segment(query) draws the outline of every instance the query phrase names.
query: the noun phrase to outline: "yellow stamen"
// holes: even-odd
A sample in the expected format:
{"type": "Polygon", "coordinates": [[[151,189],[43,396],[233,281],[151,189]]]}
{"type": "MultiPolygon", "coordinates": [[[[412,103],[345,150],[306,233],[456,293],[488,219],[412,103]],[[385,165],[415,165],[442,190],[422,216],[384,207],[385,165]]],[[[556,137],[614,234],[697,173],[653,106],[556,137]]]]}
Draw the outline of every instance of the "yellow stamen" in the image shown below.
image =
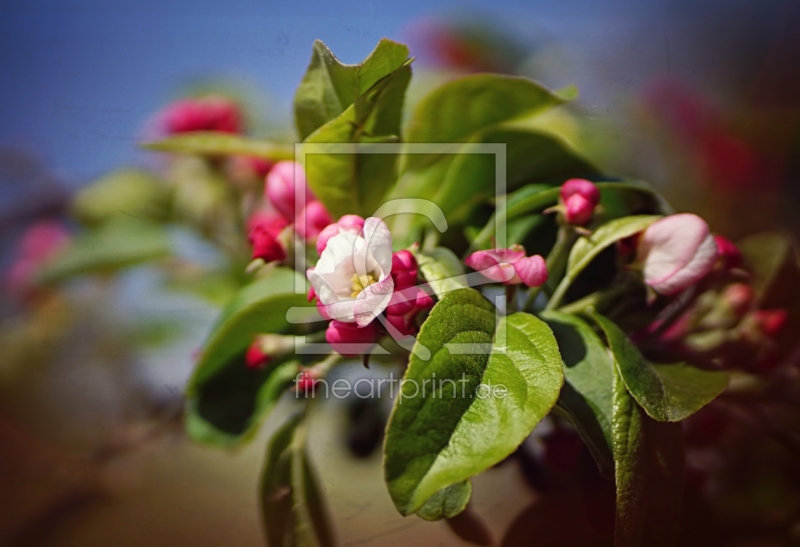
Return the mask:
{"type": "Polygon", "coordinates": [[[351,281],[351,287],[352,291],[351,298],[355,298],[367,287],[377,282],[371,274],[363,275],[353,274],[351,281]]]}

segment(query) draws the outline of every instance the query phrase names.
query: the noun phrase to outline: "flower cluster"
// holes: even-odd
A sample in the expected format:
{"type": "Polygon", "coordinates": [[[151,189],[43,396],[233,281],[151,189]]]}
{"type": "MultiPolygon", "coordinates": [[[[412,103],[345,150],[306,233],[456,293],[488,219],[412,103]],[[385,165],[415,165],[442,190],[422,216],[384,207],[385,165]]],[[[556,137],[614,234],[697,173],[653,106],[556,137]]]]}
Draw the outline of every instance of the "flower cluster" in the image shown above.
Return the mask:
{"type": "Polygon", "coordinates": [[[433,299],[417,285],[418,269],[416,258],[406,249],[393,254],[391,233],[383,220],[373,217],[363,219],[355,215],[347,215],[323,229],[317,241],[317,247],[320,257],[315,267],[309,269],[307,274],[311,287],[309,299],[317,298],[317,306],[323,317],[330,321],[326,334],[326,340],[340,354],[350,356],[368,352],[384,331],[398,338],[416,333],[415,319],[420,312],[433,307],[433,299]]]}
{"type": "Polygon", "coordinates": [[[265,199],[262,208],[252,215],[248,223],[248,238],[253,250],[252,259],[260,259],[267,263],[286,260],[291,237],[291,230],[285,230],[290,227],[305,241],[317,239],[321,232],[333,221],[323,205],[315,197],[308,186],[302,166],[294,162],[284,161],[275,164],[266,175],[264,191],[265,199]]]}

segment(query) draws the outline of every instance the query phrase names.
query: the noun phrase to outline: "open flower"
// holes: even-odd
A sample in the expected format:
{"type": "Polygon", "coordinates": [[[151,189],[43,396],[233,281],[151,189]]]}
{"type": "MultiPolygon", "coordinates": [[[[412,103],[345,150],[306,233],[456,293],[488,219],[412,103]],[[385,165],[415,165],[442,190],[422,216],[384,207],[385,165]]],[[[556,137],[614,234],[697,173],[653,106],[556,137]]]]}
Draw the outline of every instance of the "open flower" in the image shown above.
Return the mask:
{"type": "Polygon", "coordinates": [[[514,245],[507,249],[498,249],[478,251],[470,255],[465,261],[466,265],[479,272],[489,279],[509,285],[523,283],[530,287],[538,287],[545,283],[548,277],[546,264],[543,258],[538,255],[526,257],[524,248],[520,245],[514,245]]]}
{"type": "Polygon", "coordinates": [[[385,223],[379,218],[371,217],[365,220],[363,231],[359,234],[344,232],[330,238],[316,266],[306,273],[319,302],[323,305],[328,316],[335,320],[365,326],[386,309],[392,296],[394,285],[391,275],[392,261],[391,235],[385,223]]]}
{"type": "Polygon", "coordinates": [[[708,274],[716,262],[718,251],[714,237],[710,234],[708,226],[700,217],[692,214],[677,214],[668,216],[653,223],[644,231],[638,243],[637,254],[637,261],[642,264],[645,283],[654,289],[658,294],[669,295],[679,293],[697,282],[708,274]]]}

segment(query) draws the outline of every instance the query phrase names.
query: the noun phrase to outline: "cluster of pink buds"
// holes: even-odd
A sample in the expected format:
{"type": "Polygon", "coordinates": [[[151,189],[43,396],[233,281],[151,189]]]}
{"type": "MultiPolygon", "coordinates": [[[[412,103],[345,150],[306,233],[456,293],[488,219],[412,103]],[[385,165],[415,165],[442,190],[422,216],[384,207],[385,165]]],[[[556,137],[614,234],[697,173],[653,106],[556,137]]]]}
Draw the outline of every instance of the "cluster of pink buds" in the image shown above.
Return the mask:
{"type": "Polygon", "coordinates": [[[266,176],[264,192],[265,198],[265,208],[255,213],[248,222],[248,237],[253,249],[252,259],[261,259],[267,262],[281,261],[287,258],[287,248],[291,234],[287,234],[283,231],[291,226],[302,239],[307,241],[317,239],[321,233],[332,221],[330,215],[322,204],[314,196],[307,184],[304,171],[301,165],[290,161],[283,161],[273,165],[266,176]],[[299,199],[299,212],[295,215],[299,199]]]}
{"type": "Polygon", "coordinates": [[[569,179],[561,186],[560,193],[560,202],[557,208],[560,212],[565,223],[574,226],[584,226],[589,223],[593,216],[595,209],[599,203],[601,197],[598,188],[590,181],[583,179],[569,179]]]}
{"type": "Polygon", "coordinates": [[[545,260],[540,255],[526,256],[524,247],[520,245],[513,245],[509,248],[505,249],[482,250],[471,254],[465,261],[466,265],[479,272],[485,277],[496,282],[501,282],[508,285],[523,284],[529,287],[538,287],[544,284],[549,277],[545,260]]]}
{"type": "Polygon", "coordinates": [[[161,115],[164,131],[168,134],[175,134],[200,131],[216,131],[236,134],[242,132],[242,116],[239,106],[234,102],[226,98],[218,96],[209,96],[200,98],[180,100],[168,106],[161,115]]]}

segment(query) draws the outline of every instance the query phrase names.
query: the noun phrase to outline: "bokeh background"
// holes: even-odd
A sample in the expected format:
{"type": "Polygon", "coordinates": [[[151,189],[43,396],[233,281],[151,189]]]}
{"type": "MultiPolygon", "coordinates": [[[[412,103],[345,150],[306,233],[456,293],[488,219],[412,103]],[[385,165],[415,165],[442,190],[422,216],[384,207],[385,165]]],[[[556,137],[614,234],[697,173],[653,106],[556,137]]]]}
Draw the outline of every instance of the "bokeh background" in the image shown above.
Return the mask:
{"type": "MultiPolygon", "coordinates": [[[[800,33],[800,3],[791,0],[531,1],[456,2],[409,0],[393,3],[368,1],[198,2],[36,0],[1,4],[0,19],[0,267],[9,265],[17,236],[35,219],[62,211],[73,192],[110,170],[123,165],[150,165],[160,160],[136,147],[147,136],[154,111],[196,89],[223,89],[246,100],[256,134],[290,135],[292,95],[307,65],[313,40],[322,39],[345,62],[359,62],[383,36],[407,42],[417,58],[410,100],[434,83],[458,73],[486,70],[527,75],[554,89],[574,82],[582,92],[567,129],[574,144],[607,171],[652,181],[677,208],[705,215],[714,230],[734,239],[762,229],[800,232],[800,33]]],[[[192,357],[218,310],[202,300],[163,291],[152,271],[135,270],[101,289],[86,289],[79,328],[61,329],[76,313],[57,306],[40,312],[50,319],[30,332],[4,313],[3,363],[0,403],[0,545],[260,545],[256,485],[267,431],[249,446],[233,453],[192,445],[180,434],[181,390],[192,367],[192,357]],[[37,355],[9,358],[26,335],[47,358],[37,355]]],[[[445,526],[397,516],[382,485],[379,455],[353,460],[341,443],[342,418],[323,410],[312,431],[314,453],[342,545],[458,545],[445,526]]],[[[498,535],[532,497],[514,468],[505,466],[481,476],[475,483],[478,508],[498,535]]],[[[201,257],[209,250],[192,242],[188,252],[201,257]]]]}

